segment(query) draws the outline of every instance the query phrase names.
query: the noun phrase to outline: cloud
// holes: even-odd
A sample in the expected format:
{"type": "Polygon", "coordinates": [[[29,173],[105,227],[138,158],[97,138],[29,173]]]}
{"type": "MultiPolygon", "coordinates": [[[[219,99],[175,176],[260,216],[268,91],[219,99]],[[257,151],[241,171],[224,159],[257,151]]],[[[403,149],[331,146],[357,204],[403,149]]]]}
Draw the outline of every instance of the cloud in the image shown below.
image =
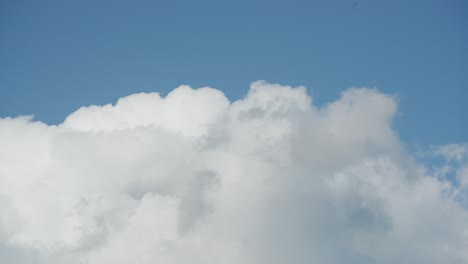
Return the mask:
{"type": "Polygon", "coordinates": [[[441,146],[432,146],[426,155],[434,159],[438,159],[442,166],[434,166],[430,167],[435,175],[444,182],[450,181],[452,185],[456,186],[454,193],[453,191],[454,198],[468,208],[468,144],[464,144],[449,144],[441,146]]]}
{"type": "Polygon", "coordinates": [[[461,184],[440,177],[423,163],[418,163],[406,150],[392,127],[392,120],[397,110],[396,99],[372,89],[355,88],[344,91],[338,100],[320,108],[316,107],[304,87],[292,87],[258,81],[253,83],[245,98],[230,103],[221,91],[210,88],[193,89],[187,86],[180,86],[164,97],[156,93],[130,95],[111,105],[82,107],[67,117],[63,124],[53,126],[32,120],[31,116],[0,119],[0,260],[9,263],[196,263],[250,264],[309,263],[468,263],[468,212],[466,208],[467,156],[466,145],[450,145],[439,147],[436,152],[458,162],[456,174],[461,184]]]}

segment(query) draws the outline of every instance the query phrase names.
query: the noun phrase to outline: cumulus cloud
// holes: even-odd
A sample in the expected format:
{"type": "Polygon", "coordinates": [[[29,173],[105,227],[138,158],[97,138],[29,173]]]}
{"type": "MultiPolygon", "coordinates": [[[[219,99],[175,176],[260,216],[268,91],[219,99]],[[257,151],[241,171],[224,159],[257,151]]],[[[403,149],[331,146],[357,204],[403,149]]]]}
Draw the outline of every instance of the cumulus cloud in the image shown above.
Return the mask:
{"type": "Polygon", "coordinates": [[[458,181],[447,180],[414,159],[406,150],[391,124],[397,109],[396,99],[372,89],[355,88],[344,91],[337,100],[319,108],[314,105],[305,88],[285,86],[258,81],[253,83],[246,97],[230,103],[221,91],[207,87],[195,89],[182,85],[164,97],[156,93],[130,95],[111,105],[82,107],[68,116],[62,124],[54,126],[35,121],[29,116],[0,119],[0,259],[2,263],[161,263],[170,264],[191,263],[254,264],[307,263],[468,263],[468,213],[465,201],[468,182],[467,145],[449,145],[436,148],[433,152],[457,162],[456,173],[458,181]]]}

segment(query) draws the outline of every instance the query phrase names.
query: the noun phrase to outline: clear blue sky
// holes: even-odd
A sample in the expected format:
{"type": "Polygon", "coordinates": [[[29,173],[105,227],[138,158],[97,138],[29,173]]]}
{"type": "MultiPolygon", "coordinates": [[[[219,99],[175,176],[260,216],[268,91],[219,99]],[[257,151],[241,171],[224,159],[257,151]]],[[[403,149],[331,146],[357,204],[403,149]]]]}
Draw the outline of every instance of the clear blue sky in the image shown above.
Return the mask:
{"type": "Polygon", "coordinates": [[[396,118],[395,125],[402,139],[409,144],[439,144],[468,141],[468,0],[415,1],[82,1],[38,1],[0,0],[0,117],[33,114],[40,120],[50,124],[60,123],[66,115],[83,105],[108,103],[128,94],[145,91],[157,91],[165,93],[181,84],[188,84],[193,87],[210,86],[223,90],[231,100],[241,97],[246,93],[251,82],[259,79],[290,85],[306,85],[318,105],[337,98],[341,91],[352,86],[376,87],[386,93],[398,94],[400,101],[400,115],[396,118]]]}

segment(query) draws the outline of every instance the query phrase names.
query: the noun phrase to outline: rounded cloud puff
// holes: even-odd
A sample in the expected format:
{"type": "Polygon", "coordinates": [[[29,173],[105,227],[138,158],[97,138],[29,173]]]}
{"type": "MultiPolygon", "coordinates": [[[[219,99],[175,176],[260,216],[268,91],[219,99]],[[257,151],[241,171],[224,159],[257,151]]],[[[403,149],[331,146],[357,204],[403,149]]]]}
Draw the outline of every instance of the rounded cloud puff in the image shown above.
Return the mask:
{"type": "Polygon", "coordinates": [[[132,95],[122,98],[114,105],[82,107],[67,117],[63,124],[51,126],[23,117],[0,119],[0,259],[2,263],[174,263],[270,264],[281,263],[468,263],[468,224],[466,171],[468,156],[467,145],[454,145],[435,151],[449,155],[455,148],[458,167],[453,169],[461,182],[449,181],[413,158],[405,149],[391,125],[398,106],[394,97],[364,88],[346,90],[338,100],[320,108],[314,106],[304,87],[291,87],[259,81],[253,83],[246,97],[230,103],[220,90],[180,86],[164,97],[156,93],[132,95]]]}

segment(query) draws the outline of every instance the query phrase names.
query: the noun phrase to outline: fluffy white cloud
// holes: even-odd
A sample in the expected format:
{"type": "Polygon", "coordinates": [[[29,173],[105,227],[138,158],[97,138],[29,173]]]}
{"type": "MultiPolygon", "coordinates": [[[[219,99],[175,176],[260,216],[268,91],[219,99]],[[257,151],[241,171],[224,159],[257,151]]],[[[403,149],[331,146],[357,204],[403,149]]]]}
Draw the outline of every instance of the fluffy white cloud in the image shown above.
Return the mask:
{"type": "MultiPolygon", "coordinates": [[[[370,89],[349,89],[336,101],[321,108],[314,106],[304,87],[292,87],[256,81],[245,98],[230,103],[220,91],[210,88],[193,89],[187,86],[177,88],[163,98],[158,94],[135,94],[122,98],[114,105],[84,107],[69,115],[63,124],[50,126],[26,117],[0,119],[0,259],[2,263],[166,263],[278,264],[283,263],[468,263],[468,211],[465,204],[468,179],[467,166],[458,165],[456,172],[459,182],[446,180],[413,159],[405,149],[391,125],[397,106],[395,98],[370,89]]],[[[436,150],[463,165],[468,152],[465,145],[450,145],[436,150]]]]}

